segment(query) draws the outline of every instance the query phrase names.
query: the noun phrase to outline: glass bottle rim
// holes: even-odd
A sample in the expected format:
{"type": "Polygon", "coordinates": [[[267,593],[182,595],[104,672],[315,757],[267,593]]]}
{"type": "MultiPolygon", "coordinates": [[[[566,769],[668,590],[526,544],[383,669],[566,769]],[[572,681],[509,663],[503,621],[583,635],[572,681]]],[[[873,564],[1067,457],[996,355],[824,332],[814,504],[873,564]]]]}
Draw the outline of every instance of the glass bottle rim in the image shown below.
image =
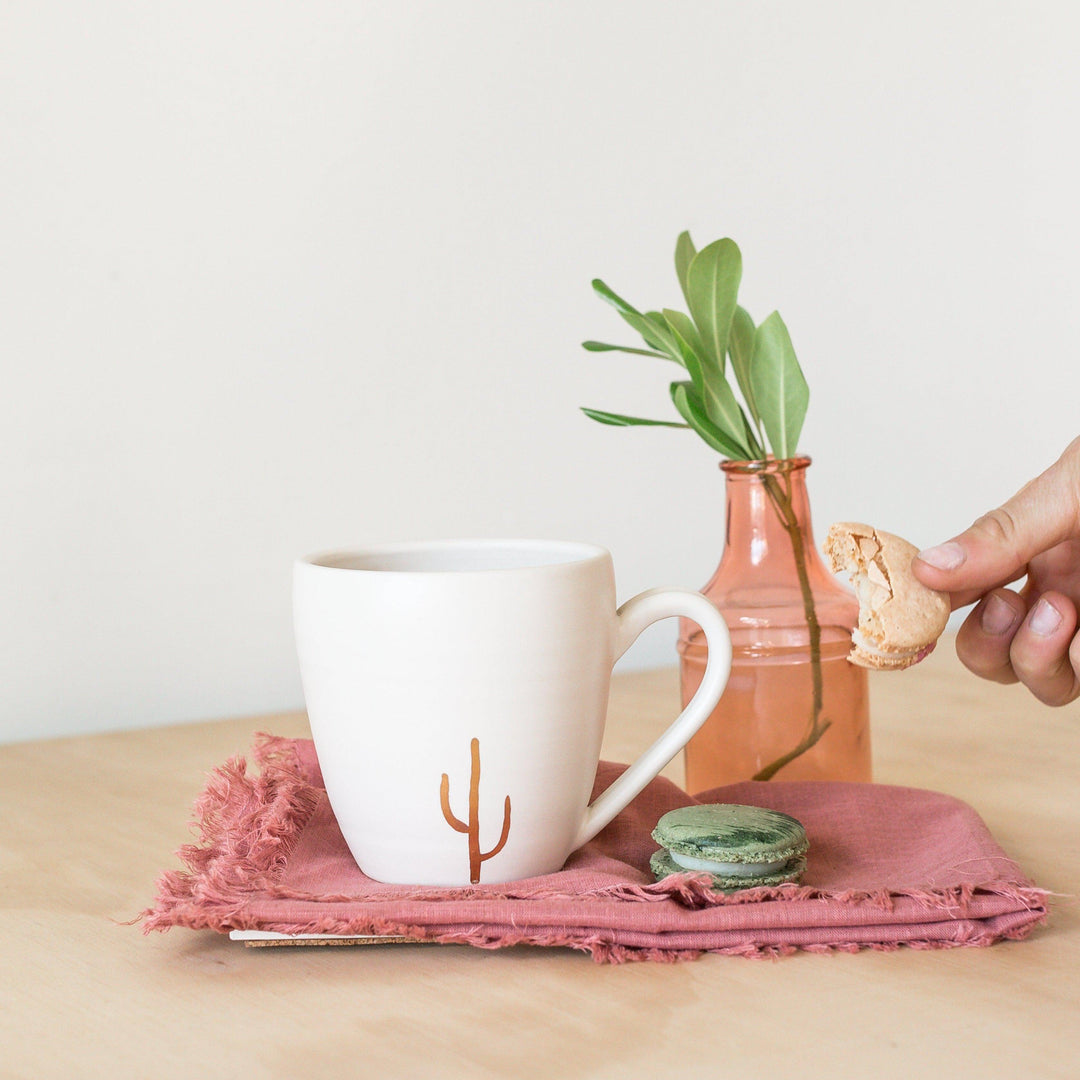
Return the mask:
{"type": "Polygon", "coordinates": [[[813,462],[809,455],[797,455],[789,458],[780,459],[770,456],[764,459],[743,460],[722,459],[719,467],[729,476],[783,475],[805,470],[813,462]]]}

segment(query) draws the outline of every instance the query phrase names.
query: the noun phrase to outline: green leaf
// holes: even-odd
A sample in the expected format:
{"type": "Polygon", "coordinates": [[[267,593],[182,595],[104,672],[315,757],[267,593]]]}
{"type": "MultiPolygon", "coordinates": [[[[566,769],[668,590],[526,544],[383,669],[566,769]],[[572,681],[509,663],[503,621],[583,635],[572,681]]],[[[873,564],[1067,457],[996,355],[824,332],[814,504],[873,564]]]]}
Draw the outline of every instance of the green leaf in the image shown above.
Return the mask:
{"type": "Polygon", "coordinates": [[[675,264],[677,276],[684,296],[689,306],[689,292],[687,282],[687,275],[690,264],[696,254],[696,250],[688,231],[684,231],[678,236],[675,252],[675,264]]]}
{"type": "Polygon", "coordinates": [[[655,351],[637,348],[604,343],[590,340],[582,343],[582,347],[588,351],[595,352],[601,352],[614,351],[631,354],[642,355],[670,360],[670,357],[663,353],[655,351]]]}
{"type": "Polygon", "coordinates": [[[704,344],[710,356],[721,372],[724,368],[730,327],[737,302],[738,289],[741,279],[741,254],[736,244],[730,239],[721,239],[709,245],[694,256],[687,271],[687,299],[691,314],[700,332],[704,344]]]}
{"type": "Polygon", "coordinates": [[[674,360],[681,363],[681,358],[676,345],[665,327],[663,329],[623,299],[599,279],[593,279],[592,286],[599,296],[614,307],[628,324],[639,333],[650,347],[661,351],[674,360]]]}
{"type": "Polygon", "coordinates": [[[603,299],[614,307],[621,314],[626,313],[641,315],[639,311],[619,296],[605,284],[602,280],[597,278],[592,281],[592,286],[595,292],[603,299]]]}
{"type": "Polygon", "coordinates": [[[670,329],[663,315],[657,311],[649,311],[644,313],[647,321],[652,324],[652,330],[658,336],[658,340],[666,342],[670,346],[675,358],[681,359],[681,354],[671,334],[670,329]]]}
{"type": "Polygon", "coordinates": [[[581,411],[591,419],[607,425],[624,427],[635,426],[657,426],[679,428],[686,428],[687,424],[633,417],[593,409],[581,406],[581,411]]]}
{"type": "Polygon", "coordinates": [[[691,320],[682,313],[665,309],[663,314],[672,335],[682,355],[683,363],[690,375],[695,388],[700,394],[704,388],[704,376],[701,359],[700,341],[691,320]],[[682,332],[688,328],[698,343],[697,350],[687,339],[682,332]],[[675,321],[671,320],[673,316],[677,317],[675,321]]]}
{"type": "Polygon", "coordinates": [[[746,418],[734,395],[733,391],[725,378],[713,375],[706,378],[704,392],[702,396],[707,415],[711,421],[737,444],[747,442],[746,437],[748,426],[746,418]]]}
{"type": "Polygon", "coordinates": [[[665,309],[663,314],[684,353],[687,368],[692,377],[695,389],[701,397],[710,420],[736,442],[748,442],[745,437],[747,424],[746,419],[722,371],[712,363],[692,320],[681,312],[665,309]]]}
{"type": "Polygon", "coordinates": [[[633,316],[623,312],[622,317],[641,334],[644,341],[652,348],[661,351],[671,359],[681,363],[681,358],[677,348],[666,328],[662,330],[648,316],[633,316]]]}
{"type": "Polygon", "coordinates": [[[738,441],[732,439],[709,419],[701,399],[697,394],[692,384],[688,382],[676,382],[671,384],[670,390],[673,401],[677,409],[686,421],[709,446],[728,457],[743,461],[750,457],[745,446],[740,445],[738,441]]]}
{"type": "Polygon", "coordinates": [[[774,312],[756,329],[750,376],[752,391],[774,454],[779,459],[790,458],[795,454],[809,399],[809,390],[795,354],[788,331],[778,312],[774,312]]]}
{"type": "Polygon", "coordinates": [[[755,422],[760,424],[760,416],[756,403],[750,376],[753,355],[755,332],[755,325],[749,313],[741,306],[737,306],[733,316],[728,343],[728,349],[736,379],[746,403],[755,422]]]}
{"type": "Polygon", "coordinates": [[[743,412],[743,420],[745,427],[745,440],[754,460],[764,459],[766,456],[766,451],[759,438],[764,439],[764,436],[757,432],[743,412]]]}
{"type": "Polygon", "coordinates": [[[677,333],[702,363],[708,361],[708,355],[696,326],[690,317],[679,311],[665,308],[662,313],[663,317],[673,333],[677,333]]]}

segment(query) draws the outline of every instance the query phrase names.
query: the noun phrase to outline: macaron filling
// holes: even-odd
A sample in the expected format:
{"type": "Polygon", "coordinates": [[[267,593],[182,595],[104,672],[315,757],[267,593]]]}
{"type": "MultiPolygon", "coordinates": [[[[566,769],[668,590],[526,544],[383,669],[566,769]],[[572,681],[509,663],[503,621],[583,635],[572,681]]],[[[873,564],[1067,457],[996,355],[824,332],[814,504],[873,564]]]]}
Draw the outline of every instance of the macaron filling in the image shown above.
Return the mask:
{"type": "Polygon", "coordinates": [[[905,650],[883,650],[868,639],[859,629],[854,629],[851,637],[852,645],[867,655],[893,661],[901,661],[925,655],[931,651],[936,643],[923,644],[913,649],[905,650]]]}
{"type": "Polygon", "coordinates": [[[685,855],[669,849],[670,858],[681,868],[696,871],[701,871],[726,877],[743,877],[747,878],[776,873],[786,868],[790,860],[786,859],[768,862],[722,862],[685,855]]]}

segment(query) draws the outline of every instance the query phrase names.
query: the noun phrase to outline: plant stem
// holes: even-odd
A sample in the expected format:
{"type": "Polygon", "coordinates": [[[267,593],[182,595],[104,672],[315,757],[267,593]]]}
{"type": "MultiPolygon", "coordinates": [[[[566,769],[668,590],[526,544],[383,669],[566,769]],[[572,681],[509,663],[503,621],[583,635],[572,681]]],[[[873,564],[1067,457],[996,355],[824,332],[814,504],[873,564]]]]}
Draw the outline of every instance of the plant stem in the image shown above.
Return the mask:
{"type": "Polygon", "coordinates": [[[764,475],[762,479],[766,490],[791,541],[809,635],[812,688],[812,703],[810,720],[805,736],[792,750],[773,761],[754,775],[753,780],[768,781],[782,768],[814,746],[829,727],[832,721],[822,719],[823,701],[823,678],[821,654],[821,632],[808,573],[804,540],[801,528],[793,507],[789,482],[786,489],[774,476],[764,475]]]}

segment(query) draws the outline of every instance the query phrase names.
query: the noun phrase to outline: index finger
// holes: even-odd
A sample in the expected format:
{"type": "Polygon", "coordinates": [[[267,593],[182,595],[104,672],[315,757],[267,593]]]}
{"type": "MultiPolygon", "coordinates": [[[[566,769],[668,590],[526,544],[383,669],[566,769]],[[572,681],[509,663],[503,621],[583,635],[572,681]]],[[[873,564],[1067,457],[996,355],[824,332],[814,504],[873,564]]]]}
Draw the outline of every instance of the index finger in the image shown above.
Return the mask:
{"type": "Polygon", "coordinates": [[[969,528],[950,541],[919,553],[911,565],[915,576],[928,587],[951,594],[953,608],[963,606],[992,590],[1015,581],[1025,574],[1029,561],[1036,555],[1073,536],[1080,534],[1080,442],[1074,441],[1056,463],[1025,486],[1000,507],[982,516],[969,528]]]}

